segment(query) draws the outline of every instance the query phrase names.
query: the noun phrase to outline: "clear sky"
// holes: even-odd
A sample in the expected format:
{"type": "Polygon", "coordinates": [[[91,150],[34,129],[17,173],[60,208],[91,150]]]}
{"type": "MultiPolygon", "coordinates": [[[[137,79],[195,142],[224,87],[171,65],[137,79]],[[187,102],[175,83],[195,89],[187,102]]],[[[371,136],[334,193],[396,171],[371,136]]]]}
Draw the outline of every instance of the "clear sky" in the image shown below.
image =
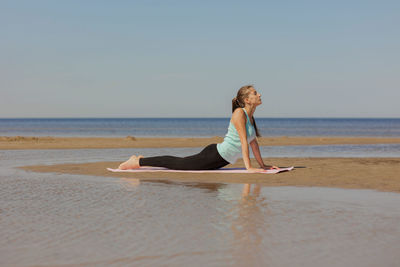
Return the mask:
{"type": "Polygon", "coordinates": [[[190,1],[147,0],[139,1],[82,1],[0,0],[0,117],[230,117],[231,100],[242,85],[253,84],[262,95],[263,105],[257,109],[256,117],[400,117],[400,1],[320,1],[190,1]]]}

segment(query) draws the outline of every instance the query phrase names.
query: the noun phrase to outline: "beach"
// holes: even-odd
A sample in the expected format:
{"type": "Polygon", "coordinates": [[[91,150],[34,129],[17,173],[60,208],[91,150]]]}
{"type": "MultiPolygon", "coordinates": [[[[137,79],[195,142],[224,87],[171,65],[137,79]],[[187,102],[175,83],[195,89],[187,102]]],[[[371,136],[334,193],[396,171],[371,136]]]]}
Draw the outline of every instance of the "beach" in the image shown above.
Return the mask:
{"type": "Polygon", "coordinates": [[[6,1],[1,2],[0,16],[2,21],[0,104],[0,266],[39,267],[213,266],[326,267],[343,267],[400,266],[400,130],[398,28],[400,21],[398,1],[370,2],[248,1],[6,1]],[[138,170],[120,170],[119,165],[129,159],[138,170]],[[140,168],[132,155],[145,157],[140,168]],[[184,170],[150,168],[159,165],[184,170]],[[266,169],[277,166],[280,170],[254,170],[261,166],[266,169]],[[247,149],[248,141],[258,140],[247,149]]]}
{"type": "MultiPolygon", "coordinates": [[[[296,166],[295,170],[278,174],[259,174],[255,173],[243,174],[209,173],[114,173],[106,170],[106,168],[117,168],[120,162],[102,162],[75,164],[66,164],[26,166],[22,167],[24,170],[36,172],[45,172],[67,174],[72,174],[136,179],[146,181],[164,180],[166,181],[220,183],[258,184],[264,186],[296,186],[345,188],[360,189],[373,189],[381,191],[388,191],[400,193],[400,158],[264,158],[264,161],[273,164],[280,166],[296,166]]],[[[226,167],[244,167],[241,159],[235,164],[226,167]]],[[[252,165],[257,166],[256,160],[252,160],[252,165]]]]}
{"type": "MultiPolygon", "coordinates": [[[[223,141],[223,137],[218,136],[201,138],[186,138],[180,137],[176,138],[172,137],[162,138],[150,138],[126,136],[127,137],[60,137],[12,136],[0,136],[0,149],[84,149],[121,148],[159,148],[166,147],[170,148],[177,147],[202,147],[212,143],[218,143],[223,141]]],[[[400,138],[382,137],[313,137],[282,136],[278,137],[262,137],[257,139],[260,146],[277,146],[310,145],[357,144],[400,144],[400,138]]]]}
{"type": "MultiPolygon", "coordinates": [[[[167,180],[183,182],[230,183],[242,183],[259,184],[263,186],[310,186],[342,188],[372,189],[382,191],[400,192],[400,158],[339,158],[327,157],[323,158],[299,157],[294,158],[287,157],[283,158],[263,158],[266,164],[281,166],[295,166],[295,170],[277,175],[253,174],[177,173],[113,173],[106,170],[106,168],[117,168],[123,158],[119,161],[107,161],[75,163],[48,165],[18,166],[26,171],[87,175],[96,176],[133,178],[141,180],[167,180]]],[[[147,147],[158,148],[181,147],[200,147],[212,143],[220,142],[222,137],[204,138],[136,138],[132,137],[118,138],[83,138],[67,137],[63,138],[55,137],[2,137],[0,143],[0,149],[85,149],[138,148],[147,147]]],[[[344,137],[266,137],[258,139],[260,146],[311,145],[356,144],[400,144],[400,138],[366,138],[344,137]]],[[[244,167],[241,158],[233,165],[229,165],[226,167],[244,167]]],[[[252,159],[252,166],[258,166],[254,159],[252,159]]]]}
{"type": "MultiPolygon", "coordinates": [[[[207,144],[220,142],[222,137],[201,138],[85,137],[51,137],[5,136],[0,138],[0,185],[2,189],[0,200],[2,218],[0,235],[6,237],[0,241],[0,266],[121,266],[146,265],[150,266],[181,265],[206,266],[210,265],[237,266],[267,264],[274,266],[342,266],[391,265],[399,260],[398,253],[399,245],[400,161],[397,151],[400,138],[343,137],[267,137],[259,139],[264,163],[282,167],[295,166],[294,170],[277,174],[239,173],[112,173],[105,168],[115,168],[132,154],[154,155],[167,154],[183,156],[198,152],[207,144]],[[330,253],[309,253],[317,248],[330,253]]],[[[240,159],[234,164],[225,167],[245,167],[240,159]]],[[[258,166],[252,158],[252,166],[258,166]]]]}

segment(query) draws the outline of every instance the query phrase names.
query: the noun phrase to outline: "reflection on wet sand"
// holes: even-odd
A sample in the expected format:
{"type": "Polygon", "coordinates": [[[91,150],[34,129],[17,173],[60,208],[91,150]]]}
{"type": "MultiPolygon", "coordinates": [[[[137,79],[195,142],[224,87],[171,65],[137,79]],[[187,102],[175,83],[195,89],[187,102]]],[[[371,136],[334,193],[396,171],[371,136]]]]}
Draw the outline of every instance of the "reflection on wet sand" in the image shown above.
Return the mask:
{"type": "Polygon", "coordinates": [[[131,178],[122,178],[119,180],[122,187],[127,191],[131,191],[135,189],[140,185],[140,181],[139,179],[131,178]]]}
{"type": "MultiPolygon", "coordinates": [[[[220,210],[224,215],[223,225],[230,225],[228,233],[228,239],[224,241],[230,240],[232,250],[231,259],[235,264],[242,265],[257,265],[263,256],[264,247],[263,240],[263,236],[266,236],[267,225],[265,215],[268,215],[266,199],[261,194],[261,186],[258,184],[244,184],[241,195],[237,195],[232,198],[220,197],[234,205],[227,205],[220,210]]],[[[205,189],[211,192],[223,192],[227,185],[218,183],[195,183],[179,182],[164,180],[150,180],[145,183],[152,183],[172,185],[178,185],[186,187],[205,189]]],[[[136,190],[143,180],[128,178],[121,178],[120,183],[127,191],[136,190]]],[[[219,226],[213,225],[218,228],[219,226]]]]}
{"type": "Polygon", "coordinates": [[[246,197],[259,197],[261,189],[261,186],[257,184],[254,185],[253,194],[251,195],[250,196],[251,184],[244,184],[243,190],[242,193],[242,200],[246,200],[246,197]]]}
{"type": "Polygon", "coordinates": [[[240,200],[237,203],[237,215],[232,222],[231,228],[233,236],[233,253],[232,257],[235,263],[241,266],[256,266],[261,262],[260,257],[265,253],[263,243],[263,237],[266,236],[267,225],[266,216],[265,218],[267,205],[265,197],[260,196],[261,186],[257,184],[244,184],[240,200]]]}
{"type": "Polygon", "coordinates": [[[226,187],[228,185],[221,183],[212,183],[190,182],[181,182],[159,179],[161,180],[152,180],[154,179],[148,180],[144,179],[126,178],[121,178],[119,181],[123,187],[127,189],[128,190],[130,190],[137,187],[143,182],[150,183],[154,183],[172,185],[180,185],[182,186],[195,188],[206,189],[210,191],[217,191],[222,188],[226,187]]]}
{"type": "MultiPolygon", "coordinates": [[[[277,188],[263,187],[259,184],[246,184],[238,185],[203,183],[186,183],[161,180],[144,182],[140,180],[124,178],[119,181],[122,185],[136,190],[132,194],[129,192],[117,194],[122,200],[111,210],[114,212],[121,208],[127,216],[122,218],[112,217],[118,224],[118,230],[121,223],[134,224],[134,228],[126,228],[124,234],[133,232],[124,244],[120,236],[113,234],[117,240],[131,249],[130,253],[141,256],[137,249],[144,239],[146,254],[154,258],[145,259],[156,264],[173,265],[190,265],[193,257],[197,257],[198,266],[204,266],[208,263],[222,263],[226,266],[291,266],[295,265],[308,266],[365,266],[371,259],[371,252],[381,254],[375,261],[383,264],[397,261],[398,239],[398,197],[379,193],[350,190],[311,188],[277,188]],[[360,264],[351,264],[360,260],[360,264]]],[[[130,259],[129,263],[137,262],[130,259]]]]}

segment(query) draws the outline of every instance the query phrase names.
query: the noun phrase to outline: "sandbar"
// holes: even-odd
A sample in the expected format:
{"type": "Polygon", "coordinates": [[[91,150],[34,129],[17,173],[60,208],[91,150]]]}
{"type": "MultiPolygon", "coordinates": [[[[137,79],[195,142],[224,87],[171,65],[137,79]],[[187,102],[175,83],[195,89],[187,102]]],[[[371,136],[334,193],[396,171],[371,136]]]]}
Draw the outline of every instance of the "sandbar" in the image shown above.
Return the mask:
{"type": "MultiPolygon", "coordinates": [[[[120,162],[100,162],[76,164],[41,165],[33,166],[24,166],[19,168],[29,171],[39,172],[84,175],[113,177],[121,179],[136,181],[155,181],[164,182],[168,181],[204,183],[224,183],[257,184],[264,186],[296,186],[319,187],[347,188],[358,189],[370,189],[400,193],[400,158],[265,158],[263,162],[283,167],[286,166],[293,166],[297,167],[293,171],[276,174],[253,174],[199,173],[114,173],[106,170],[107,167],[113,168],[117,168],[120,162]]],[[[244,167],[242,160],[238,160],[236,164],[226,166],[229,167],[244,167]]],[[[257,164],[252,158],[252,165],[257,167],[257,164]]]]}
{"type": "MultiPolygon", "coordinates": [[[[0,136],[0,150],[14,150],[37,149],[96,149],[119,148],[150,148],[173,147],[202,147],[212,143],[219,143],[223,141],[223,137],[218,136],[203,138],[149,138],[126,136],[128,137],[40,137],[18,136],[0,136]]],[[[264,137],[258,138],[259,146],[276,146],[299,145],[329,145],[352,144],[356,145],[369,144],[400,144],[400,138],[372,137],[295,137],[280,136],[276,137],[264,137]]]]}

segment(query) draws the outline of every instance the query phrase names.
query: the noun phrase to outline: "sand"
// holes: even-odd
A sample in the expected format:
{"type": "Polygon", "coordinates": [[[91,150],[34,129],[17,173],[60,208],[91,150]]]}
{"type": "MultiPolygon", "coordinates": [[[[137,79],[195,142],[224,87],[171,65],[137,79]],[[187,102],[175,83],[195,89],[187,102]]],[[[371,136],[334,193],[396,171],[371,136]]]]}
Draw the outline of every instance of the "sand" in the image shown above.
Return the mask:
{"type": "MultiPolygon", "coordinates": [[[[272,164],[280,166],[297,166],[295,170],[278,174],[229,174],[223,173],[219,174],[189,173],[114,173],[106,170],[106,167],[117,168],[120,162],[101,162],[77,164],[70,164],[30,166],[25,166],[20,168],[29,171],[100,176],[122,178],[138,185],[141,181],[168,182],[166,181],[205,183],[224,183],[259,184],[265,186],[295,186],[347,188],[358,189],[372,189],[381,191],[400,192],[400,158],[264,158],[265,164],[272,164]]],[[[239,160],[235,165],[229,165],[226,167],[243,167],[243,161],[239,160]]],[[[253,160],[253,166],[257,166],[257,163],[253,160]]]]}
{"type": "MultiPolygon", "coordinates": [[[[16,136],[8,137],[4,136],[0,138],[0,150],[29,149],[93,149],[116,148],[149,148],[172,147],[202,147],[212,143],[217,143],[222,142],[223,137],[199,138],[136,138],[131,136],[118,138],[84,137],[32,137],[16,136]]],[[[261,137],[258,140],[260,146],[274,146],[297,145],[323,145],[346,144],[400,144],[400,138],[386,138],[364,137],[284,137],[261,137]]]]}
{"type": "MultiPolygon", "coordinates": [[[[113,173],[106,170],[107,167],[116,168],[126,158],[116,162],[97,162],[93,163],[28,166],[20,167],[28,171],[101,176],[125,178],[136,182],[145,181],[164,181],[207,183],[255,183],[267,186],[312,186],[346,188],[371,189],[383,191],[400,192],[400,158],[265,158],[264,162],[269,165],[286,166],[295,166],[296,170],[279,174],[238,174],[154,173],[113,173]]],[[[128,136],[123,138],[75,137],[26,137],[16,136],[14,137],[0,137],[0,149],[65,149],[110,148],[150,148],[173,147],[201,147],[213,143],[222,142],[222,137],[202,138],[137,138],[128,136]]],[[[357,144],[400,144],[400,138],[337,137],[264,137],[258,139],[261,146],[310,145],[357,144]]],[[[229,165],[226,167],[245,167],[241,159],[234,165],[229,165]]],[[[258,165],[253,159],[253,167],[258,165]]]]}

